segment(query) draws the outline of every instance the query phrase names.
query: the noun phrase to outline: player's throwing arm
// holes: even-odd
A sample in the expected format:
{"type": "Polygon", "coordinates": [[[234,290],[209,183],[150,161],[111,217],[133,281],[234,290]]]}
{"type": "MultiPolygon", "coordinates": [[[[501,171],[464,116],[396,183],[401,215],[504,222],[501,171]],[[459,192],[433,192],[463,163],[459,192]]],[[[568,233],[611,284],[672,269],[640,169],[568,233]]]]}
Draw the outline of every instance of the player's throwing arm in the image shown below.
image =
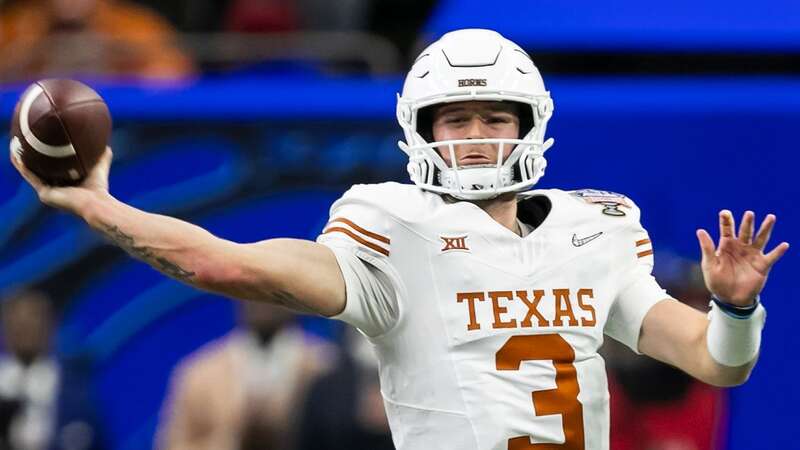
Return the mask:
{"type": "Polygon", "coordinates": [[[100,98],[87,87],[71,80],[48,80],[33,85],[23,95],[15,111],[10,157],[12,164],[35,190],[43,203],[79,216],[93,228],[130,254],[173,278],[201,289],[239,299],[268,301],[295,309],[329,316],[338,313],[344,306],[344,282],[334,256],[327,247],[308,241],[289,239],[278,239],[249,244],[240,244],[218,238],[202,228],[171,217],[147,213],[120,202],[109,193],[108,178],[112,160],[112,150],[105,147],[110,125],[108,111],[100,98]],[[93,129],[80,122],[102,123],[103,135],[70,139],[69,133],[53,134],[46,131],[61,130],[60,121],[68,129],[93,129]],[[75,112],[75,108],[87,104],[86,99],[90,97],[92,109],[75,112]],[[45,127],[50,117],[57,127],[45,127]],[[31,162],[35,164],[38,173],[32,172],[31,162]]]}

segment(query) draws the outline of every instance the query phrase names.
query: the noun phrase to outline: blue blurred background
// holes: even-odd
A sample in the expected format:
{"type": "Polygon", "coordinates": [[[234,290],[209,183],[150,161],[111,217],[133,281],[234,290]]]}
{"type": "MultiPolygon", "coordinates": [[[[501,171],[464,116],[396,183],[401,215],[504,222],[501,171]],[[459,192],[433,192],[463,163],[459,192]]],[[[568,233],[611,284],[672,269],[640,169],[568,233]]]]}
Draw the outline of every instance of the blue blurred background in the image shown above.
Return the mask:
{"type": "MultiPolygon", "coordinates": [[[[490,3],[468,0],[363,2],[326,6],[307,1],[249,2],[149,2],[173,30],[168,41],[186,62],[154,68],[112,63],[100,51],[79,62],[54,63],[53,42],[65,42],[62,34],[2,36],[0,55],[29,53],[0,65],[0,140],[6,141],[11,112],[28,81],[47,76],[75,76],[89,83],[105,98],[114,117],[112,194],[138,207],[188,220],[228,239],[245,242],[277,237],[315,238],[326,221],[329,206],[350,184],[406,179],[405,158],[395,145],[401,134],[394,118],[395,93],[401,90],[403,72],[420,48],[446,31],[466,27],[494,28],[527,49],[541,70],[556,105],[548,134],[556,140],[541,187],[568,189],[593,188],[623,192],[638,202],[655,247],[657,266],[660,253],[696,260],[699,253],[694,231],[702,227],[717,235],[717,211],[727,207],[738,217],[747,209],[779,217],[772,244],[795,241],[793,233],[800,228],[797,136],[800,125],[800,2],[785,0],[642,3],[631,0],[554,2],[501,0],[490,3]],[[258,21],[248,12],[272,9],[277,12],[258,21]]],[[[232,302],[183,287],[105,244],[75,218],[43,208],[9,164],[0,164],[0,293],[31,286],[49,293],[59,308],[60,324],[55,337],[59,356],[89,358],[92,395],[101,414],[109,449],[150,448],[172,368],[183,356],[234,328],[237,317],[232,302]]],[[[793,306],[800,293],[794,278],[800,268],[794,248],[773,271],[762,298],[769,312],[760,361],[747,385],[730,390],[730,419],[723,449],[800,449],[792,432],[800,397],[794,376],[800,367],[790,352],[800,346],[793,306]]],[[[339,325],[306,317],[304,328],[326,339],[338,340],[339,325]]],[[[39,1],[0,2],[6,32],[17,11],[39,1]]],[[[94,39],[72,36],[79,46],[99,45],[94,39]]]]}

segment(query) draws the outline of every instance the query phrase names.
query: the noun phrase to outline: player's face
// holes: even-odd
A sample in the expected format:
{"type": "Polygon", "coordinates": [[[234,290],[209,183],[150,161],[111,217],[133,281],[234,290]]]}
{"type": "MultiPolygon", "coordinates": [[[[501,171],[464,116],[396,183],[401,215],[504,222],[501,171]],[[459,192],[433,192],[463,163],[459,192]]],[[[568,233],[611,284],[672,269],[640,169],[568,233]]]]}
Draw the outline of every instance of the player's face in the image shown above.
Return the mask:
{"type": "MultiPolygon", "coordinates": [[[[507,138],[515,139],[519,137],[519,119],[516,105],[506,102],[476,101],[450,103],[439,108],[434,112],[433,123],[433,136],[435,141],[468,139],[507,138]]],[[[459,166],[497,164],[499,144],[465,144],[454,146],[455,157],[459,166]]],[[[448,166],[452,167],[451,155],[448,147],[438,147],[438,151],[448,166]]],[[[514,145],[506,144],[503,149],[503,160],[513,151],[514,145]]]]}

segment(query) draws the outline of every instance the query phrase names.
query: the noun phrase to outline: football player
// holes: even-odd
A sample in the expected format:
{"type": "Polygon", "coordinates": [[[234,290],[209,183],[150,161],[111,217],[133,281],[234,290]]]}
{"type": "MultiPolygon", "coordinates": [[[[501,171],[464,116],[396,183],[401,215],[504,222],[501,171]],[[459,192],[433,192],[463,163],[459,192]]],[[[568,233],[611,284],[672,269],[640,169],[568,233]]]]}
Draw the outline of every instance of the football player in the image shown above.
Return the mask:
{"type": "Polygon", "coordinates": [[[42,202],[72,212],[133,255],[174,278],[206,290],[234,298],[269,302],[346,321],[371,339],[379,357],[382,392],[396,447],[401,450],[456,449],[607,449],[609,438],[608,392],[603,360],[597,353],[605,334],[640,352],[677,367],[710,384],[728,386],[744,383],[755,363],[766,312],[758,299],[770,269],[789,247],[786,242],[764,253],[776,217],[768,215],[756,232],[753,212],[746,212],[737,231],[730,211],[719,212],[721,238],[716,246],[706,231],[698,230],[705,281],[713,296],[708,317],[668,297],[650,274],[653,264],[651,239],[640,224],[638,207],[625,196],[605,191],[529,190],[545,172],[545,151],[554,143],[544,135],[554,105],[533,62],[520,47],[490,30],[459,30],[445,35],[422,52],[408,74],[396,110],[406,141],[400,147],[409,155],[408,169],[413,185],[391,183],[355,186],[332,206],[330,220],[316,242],[280,238],[245,245],[222,240],[197,227],[175,219],[143,212],[118,201],[107,190],[111,151],[81,187],[53,188],[44,185],[14,159],[14,164],[37,191],[42,202]]]}

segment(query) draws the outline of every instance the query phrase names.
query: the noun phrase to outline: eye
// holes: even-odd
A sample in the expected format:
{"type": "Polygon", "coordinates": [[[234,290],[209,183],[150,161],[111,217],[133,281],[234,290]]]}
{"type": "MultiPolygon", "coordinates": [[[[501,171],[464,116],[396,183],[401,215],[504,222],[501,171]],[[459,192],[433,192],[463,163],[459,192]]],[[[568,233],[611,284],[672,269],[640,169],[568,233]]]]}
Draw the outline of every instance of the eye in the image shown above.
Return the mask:
{"type": "Polygon", "coordinates": [[[462,115],[453,115],[451,116],[445,116],[445,122],[451,124],[456,124],[465,122],[467,119],[467,117],[462,115]]]}
{"type": "Polygon", "coordinates": [[[489,116],[487,123],[500,124],[513,123],[513,117],[509,114],[493,114],[489,116]]]}

